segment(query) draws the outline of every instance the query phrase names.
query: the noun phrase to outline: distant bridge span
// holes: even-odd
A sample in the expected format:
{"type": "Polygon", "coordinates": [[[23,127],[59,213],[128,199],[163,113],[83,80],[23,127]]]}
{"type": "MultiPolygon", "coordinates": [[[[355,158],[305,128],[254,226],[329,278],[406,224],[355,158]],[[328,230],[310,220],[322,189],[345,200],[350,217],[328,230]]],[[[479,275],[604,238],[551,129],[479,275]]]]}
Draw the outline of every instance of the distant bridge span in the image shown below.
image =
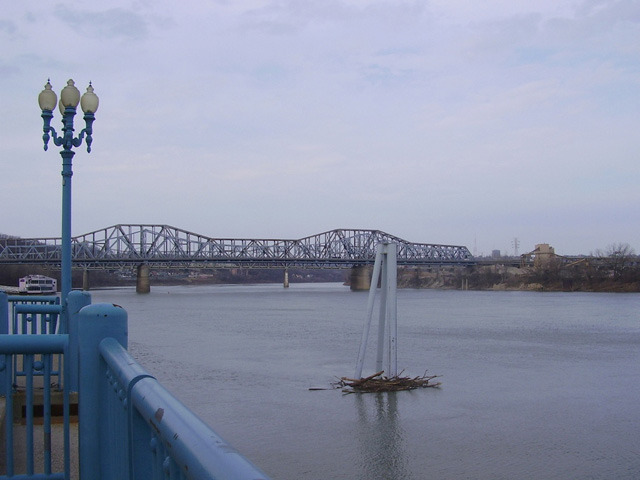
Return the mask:
{"type": "MultiPolygon", "coordinates": [[[[72,238],[72,267],[88,270],[101,269],[124,269],[144,265],[160,268],[185,268],[205,266],[211,268],[287,268],[291,267],[310,268],[347,268],[374,263],[377,244],[386,242],[397,243],[398,265],[472,265],[476,263],[466,246],[441,245],[410,242],[378,230],[337,229],[295,240],[277,239],[238,239],[209,237],[166,225],[138,224],[119,224],[72,238]]],[[[0,240],[0,264],[37,264],[59,269],[61,255],[61,238],[9,238],[0,240]]]]}

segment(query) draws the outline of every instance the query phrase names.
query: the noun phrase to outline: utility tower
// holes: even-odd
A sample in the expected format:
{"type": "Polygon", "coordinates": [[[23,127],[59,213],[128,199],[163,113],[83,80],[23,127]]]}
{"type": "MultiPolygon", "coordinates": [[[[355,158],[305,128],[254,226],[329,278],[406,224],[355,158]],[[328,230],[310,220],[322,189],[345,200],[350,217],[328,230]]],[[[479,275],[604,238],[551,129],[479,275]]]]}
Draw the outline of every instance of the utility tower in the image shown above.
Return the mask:
{"type": "Polygon", "coordinates": [[[512,245],[514,249],[514,256],[517,257],[518,257],[518,250],[520,243],[518,238],[516,237],[515,237],[512,242],[512,245]]]}

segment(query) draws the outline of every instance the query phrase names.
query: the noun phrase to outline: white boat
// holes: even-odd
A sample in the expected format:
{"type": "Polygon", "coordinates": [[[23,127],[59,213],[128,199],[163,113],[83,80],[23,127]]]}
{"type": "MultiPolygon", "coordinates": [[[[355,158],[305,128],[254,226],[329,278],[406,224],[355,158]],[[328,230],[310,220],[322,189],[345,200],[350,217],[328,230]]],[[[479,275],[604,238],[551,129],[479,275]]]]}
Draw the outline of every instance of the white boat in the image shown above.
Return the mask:
{"type": "Polygon", "coordinates": [[[29,275],[19,279],[19,285],[18,289],[19,293],[28,294],[55,294],[57,291],[57,280],[43,275],[29,275]]]}

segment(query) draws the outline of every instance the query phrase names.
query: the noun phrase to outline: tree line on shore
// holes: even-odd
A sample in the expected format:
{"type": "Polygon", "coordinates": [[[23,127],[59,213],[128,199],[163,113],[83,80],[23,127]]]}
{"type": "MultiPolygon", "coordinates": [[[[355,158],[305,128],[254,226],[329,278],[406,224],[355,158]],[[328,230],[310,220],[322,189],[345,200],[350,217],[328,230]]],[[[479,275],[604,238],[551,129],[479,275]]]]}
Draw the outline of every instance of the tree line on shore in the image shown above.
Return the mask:
{"type": "MultiPolygon", "coordinates": [[[[640,264],[636,262],[623,267],[604,267],[584,262],[574,265],[568,265],[555,261],[542,266],[511,267],[499,264],[467,267],[430,268],[422,267],[400,267],[398,271],[398,288],[423,288],[446,289],[491,290],[579,291],[590,292],[640,292],[640,264]]],[[[234,270],[208,270],[205,275],[191,275],[187,272],[176,272],[152,276],[152,284],[158,285],[283,283],[284,272],[280,269],[240,269],[234,270]]],[[[349,270],[311,270],[293,269],[288,272],[291,283],[315,282],[336,282],[349,283],[349,270]]],[[[0,267],[0,285],[17,286],[18,279],[29,274],[40,274],[59,279],[59,272],[36,266],[20,266],[8,265],[0,267]]],[[[90,272],[90,288],[135,285],[135,275],[125,276],[111,272],[99,270],[90,272]]],[[[78,289],[82,284],[82,271],[73,271],[73,286],[78,289]]]]}
{"type": "Polygon", "coordinates": [[[399,286],[412,288],[451,288],[475,290],[520,290],[553,291],[616,292],[640,292],[640,259],[627,244],[619,244],[590,256],[568,258],[557,255],[550,256],[532,264],[523,264],[517,267],[510,266],[513,262],[501,262],[498,258],[489,265],[479,265],[463,268],[435,269],[423,269],[417,268],[401,271],[399,277],[399,286]]]}
{"type": "MultiPolygon", "coordinates": [[[[151,283],[157,285],[233,284],[278,283],[284,283],[284,269],[216,269],[200,268],[196,270],[178,269],[151,269],[151,283]]],[[[9,286],[17,286],[19,279],[27,275],[39,274],[57,279],[60,286],[60,271],[36,265],[0,265],[0,285],[9,286]]],[[[289,278],[292,283],[331,282],[344,282],[348,277],[347,272],[343,270],[327,269],[289,269],[289,278]]],[[[127,271],[89,270],[89,287],[93,288],[135,285],[136,281],[135,270],[127,271]]],[[[80,288],[83,284],[83,271],[73,269],[72,274],[72,283],[74,288],[80,288]]]]}

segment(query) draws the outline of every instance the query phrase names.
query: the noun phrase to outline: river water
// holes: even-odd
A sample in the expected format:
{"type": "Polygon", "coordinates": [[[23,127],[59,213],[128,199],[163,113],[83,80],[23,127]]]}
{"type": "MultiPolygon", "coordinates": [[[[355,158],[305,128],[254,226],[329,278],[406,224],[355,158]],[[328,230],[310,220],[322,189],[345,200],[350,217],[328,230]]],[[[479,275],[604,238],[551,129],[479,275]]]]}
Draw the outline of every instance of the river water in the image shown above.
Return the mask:
{"type": "MultiPolygon", "coordinates": [[[[329,386],[339,377],[353,375],[366,312],[367,292],[355,293],[340,284],[292,284],[288,290],[276,285],[153,287],[150,295],[138,295],[130,288],[92,291],[92,301],[121,304],[129,313],[129,347],[133,356],[203,420],[274,479],[640,479],[640,294],[446,291],[405,289],[398,292],[398,366],[405,376],[441,375],[442,388],[380,394],[345,395],[329,386]],[[317,392],[309,387],[328,387],[317,392]]],[[[371,338],[363,376],[375,372],[375,338],[371,338]]]]}

